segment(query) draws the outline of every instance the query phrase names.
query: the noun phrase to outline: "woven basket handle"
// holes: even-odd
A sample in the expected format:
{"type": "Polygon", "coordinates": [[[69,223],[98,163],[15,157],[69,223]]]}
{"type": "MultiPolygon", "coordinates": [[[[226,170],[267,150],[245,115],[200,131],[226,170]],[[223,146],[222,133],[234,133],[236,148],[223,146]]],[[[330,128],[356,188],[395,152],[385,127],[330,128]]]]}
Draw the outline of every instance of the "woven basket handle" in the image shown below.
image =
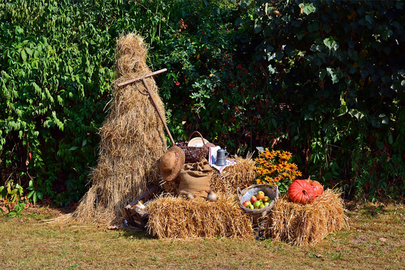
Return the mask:
{"type": "Polygon", "coordinates": [[[239,187],[237,187],[236,192],[239,199],[241,198],[241,192],[239,187]]]}
{"type": "Polygon", "coordinates": [[[194,133],[193,131],[189,137],[188,141],[190,141],[190,139],[191,139],[193,134],[198,133],[202,139],[203,144],[205,147],[205,142],[203,137],[200,132],[196,131],[194,131],[194,133]]]}

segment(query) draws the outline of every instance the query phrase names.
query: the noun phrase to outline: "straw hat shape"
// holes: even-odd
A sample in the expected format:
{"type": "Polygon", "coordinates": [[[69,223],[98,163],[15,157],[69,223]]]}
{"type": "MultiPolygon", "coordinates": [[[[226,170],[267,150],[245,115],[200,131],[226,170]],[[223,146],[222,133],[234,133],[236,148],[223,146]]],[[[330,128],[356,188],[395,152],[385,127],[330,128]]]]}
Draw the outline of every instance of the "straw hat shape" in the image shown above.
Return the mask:
{"type": "Polygon", "coordinates": [[[183,150],[177,146],[171,146],[173,147],[169,148],[161,158],[159,162],[159,167],[162,178],[166,181],[171,181],[177,177],[185,162],[185,154],[183,150]]]}

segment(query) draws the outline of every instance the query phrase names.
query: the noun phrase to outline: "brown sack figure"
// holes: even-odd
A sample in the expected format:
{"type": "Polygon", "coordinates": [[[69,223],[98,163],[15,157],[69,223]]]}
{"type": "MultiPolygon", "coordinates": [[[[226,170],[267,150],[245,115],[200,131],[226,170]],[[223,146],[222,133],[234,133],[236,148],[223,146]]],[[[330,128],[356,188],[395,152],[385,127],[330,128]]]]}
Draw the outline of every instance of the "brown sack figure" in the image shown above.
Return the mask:
{"type": "Polygon", "coordinates": [[[180,172],[180,182],[178,190],[178,194],[180,195],[195,194],[195,196],[200,196],[207,197],[207,190],[210,190],[210,182],[212,175],[214,171],[205,158],[203,158],[200,162],[194,163],[189,163],[185,164],[183,168],[180,172]]]}

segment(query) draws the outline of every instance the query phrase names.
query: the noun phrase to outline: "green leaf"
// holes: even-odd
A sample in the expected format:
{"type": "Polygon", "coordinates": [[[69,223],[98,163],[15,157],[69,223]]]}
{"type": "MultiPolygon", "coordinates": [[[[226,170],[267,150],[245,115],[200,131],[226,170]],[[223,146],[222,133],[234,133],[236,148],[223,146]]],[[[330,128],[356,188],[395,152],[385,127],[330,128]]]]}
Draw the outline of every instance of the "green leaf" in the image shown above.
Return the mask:
{"type": "Polygon", "coordinates": [[[330,50],[337,50],[339,47],[335,40],[334,41],[333,37],[328,37],[330,38],[325,38],[323,41],[323,42],[329,49],[330,50]]]}
{"type": "Polygon", "coordinates": [[[38,191],[37,192],[37,196],[39,200],[43,200],[43,193],[38,191]]]}
{"type": "Polygon", "coordinates": [[[326,68],[327,73],[328,73],[332,80],[333,84],[337,83],[339,80],[341,75],[338,69],[337,70],[333,68],[327,67],[329,68],[326,68]]]}
{"type": "Polygon", "coordinates": [[[308,15],[316,11],[316,7],[312,4],[314,3],[303,3],[299,5],[301,9],[304,14],[308,15]]]}
{"type": "Polygon", "coordinates": [[[32,56],[32,50],[29,48],[25,48],[26,53],[30,56],[32,56]]]}
{"type": "Polygon", "coordinates": [[[17,215],[18,214],[14,211],[12,211],[8,213],[7,216],[10,217],[16,217],[17,215]]]}
{"type": "Polygon", "coordinates": [[[393,143],[393,136],[391,132],[389,132],[388,138],[388,142],[391,146],[393,143]]]}
{"type": "Polygon", "coordinates": [[[385,41],[389,39],[388,38],[393,34],[393,31],[389,29],[385,26],[385,27],[381,33],[381,36],[385,41]]]}
{"type": "Polygon", "coordinates": [[[24,51],[26,50],[21,50],[21,55],[23,62],[26,62],[27,56],[26,52],[24,51]]]}
{"type": "Polygon", "coordinates": [[[339,109],[339,113],[338,117],[339,116],[345,115],[348,111],[347,105],[343,104],[345,105],[341,105],[341,107],[339,109]]]}
{"type": "Polygon", "coordinates": [[[373,20],[372,16],[368,14],[368,15],[365,16],[365,20],[370,24],[373,24],[373,20]]]}
{"type": "Polygon", "coordinates": [[[34,189],[33,191],[32,191],[28,193],[27,198],[31,198],[35,193],[34,189]]]}

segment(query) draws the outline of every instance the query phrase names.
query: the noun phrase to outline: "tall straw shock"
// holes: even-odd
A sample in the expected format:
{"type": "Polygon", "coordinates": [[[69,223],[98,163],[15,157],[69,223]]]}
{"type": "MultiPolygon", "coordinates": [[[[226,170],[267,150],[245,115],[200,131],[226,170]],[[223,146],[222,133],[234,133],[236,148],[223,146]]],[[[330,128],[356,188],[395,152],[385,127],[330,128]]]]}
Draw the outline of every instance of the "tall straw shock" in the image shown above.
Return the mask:
{"type": "Polygon", "coordinates": [[[145,76],[152,73],[146,64],[147,50],[142,38],[133,34],[129,34],[117,40],[116,55],[116,65],[117,79],[114,84],[113,93],[113,99],[110,106],[108,115],[100,130],[100,149],[97,166],[92,171],[90,176],[92,186],[83,197],[73,216],[77,221],[93,221],[101,223],[121,224],[125,215],[124,207],[153,184],[158,183],[160,176],[158,168],[158,160],[164,153],[167,147],[163,128],[165,121],[159,115],[165,115],[164,106],[158,94],[158,90],[152,76],[145,76]],[[121,83],[138,78],[143,79],[134,81],[129,84],[122,85],[121,83]]]}

